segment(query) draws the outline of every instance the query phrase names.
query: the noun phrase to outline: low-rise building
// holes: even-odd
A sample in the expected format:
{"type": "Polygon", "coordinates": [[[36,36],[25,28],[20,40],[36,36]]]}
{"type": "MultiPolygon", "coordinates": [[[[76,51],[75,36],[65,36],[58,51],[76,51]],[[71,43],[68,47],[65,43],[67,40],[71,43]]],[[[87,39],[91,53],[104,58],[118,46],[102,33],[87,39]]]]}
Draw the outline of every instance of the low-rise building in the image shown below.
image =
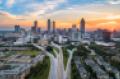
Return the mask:
{"type": "Polygon", "coordinates": [[[82,79],[89,79],[90,74],[87,72],[83,65],[84,64],[81,64],[80,60],[75,60],[75,65],[76,63],[77,68],[82,79]]]}
{"type": "Polygon", "coordinates": [[[85,59],[85,63],[90,66],[94,73],[95,71],[97,78],[98,79],[109,79],[109,75],[103,70],[98,66],[99,65],[95,63],[92,59],[88,58],[89,59],[85,59]]]}
{"type": "Polygon", "coordinates": [[[68,37],[67,36],[59,35],[55,35],[54,37],[54,41],[60,44],[63,44],[67,42],[68,41],[68,37]]]}
{"type": "Polygon", "coordinates": [[[0,79],[25,79],[25,77],[28,73],[29,75],[30,69],[30,65],[28,64],[14,64],[10,63],[12,64],[6,64],[1,67],[0,68],[0,79]]]}
{"type": "Polygon", "coordinates": [[[107,72],[113,73],[116,79],[120,79],[120,74],[119,70],[112,66],[108,63],[105,61],[104,60],[101,56],[97,56],[95,59],[99,65],[103,66],[107,72]]]}
{"type": "Polygon", "coordinates": [[[18,55],[14,55],[9,58],[8,62],[21,63],[31,63],[32,59],[31,57],[27,55],[23,55],[17,54],[18,55]]]}

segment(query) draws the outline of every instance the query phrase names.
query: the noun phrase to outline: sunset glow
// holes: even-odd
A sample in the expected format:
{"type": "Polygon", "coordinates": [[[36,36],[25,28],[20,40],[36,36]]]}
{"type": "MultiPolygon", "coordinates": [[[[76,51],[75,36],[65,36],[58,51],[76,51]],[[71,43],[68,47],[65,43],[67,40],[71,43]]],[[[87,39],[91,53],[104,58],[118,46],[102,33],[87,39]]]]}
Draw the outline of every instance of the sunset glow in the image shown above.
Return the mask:
{"type": "Polygon", "coordinates": [[[77,24],[78,28],[79,26],[80,20],[83,16],[85,18],[86,22],[86,26],[87,30],[94,30],[98,28],[105,29],[109,29],[107,30],[113,31],[114,29],[119,30],[120,30],[120,4],[119,0],[114,1],[114,0],[76,0],[28,0],[0,0],[0,27],[3,28],[9,28],[13,27],[16,24],[18,24],[23,27],[30,27],[33,25],[33,21],[37,19],[39,23],[39,27],[46,28],[46,23],[48,18],[52,19],[50,20],[55,20],[57,25],[57,28],[68,28],[72,26],[72,24],[77,24]]]}

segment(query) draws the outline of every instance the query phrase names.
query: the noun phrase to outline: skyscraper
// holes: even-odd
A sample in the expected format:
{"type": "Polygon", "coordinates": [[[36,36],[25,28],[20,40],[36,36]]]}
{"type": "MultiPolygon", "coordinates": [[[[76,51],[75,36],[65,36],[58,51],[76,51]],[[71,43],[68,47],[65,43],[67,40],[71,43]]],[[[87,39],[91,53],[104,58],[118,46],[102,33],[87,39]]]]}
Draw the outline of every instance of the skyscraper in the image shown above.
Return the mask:
{"type": "Polygon", "coordinates": [[[34,27],[37,28],[38,24],[38,22],[36,20],[34,23],[34,27]]]}
{"type": "Polygon", "coordinates": [[[82,18],[80,24],[80,29],[81,37],[82,39],[85,33],[85,22],[84,18],[82,18]]]}
{"type": "Polygon", "coordinates": [[[32,32],[36,33],[37,32],[38,22],[36,21],[34,21],[34,24],[32,28],[32,32]]]}
{"type": "Polygon", "coordinates": [[[20,32],[21,30],[20,26],[19,25],[15,25],[15,27],[14,28],[16,33],[20,32]]]}
{"type": "Polygon", "coordinates": [[[57,22],[53,21],[53,33],[55,33],[56,23],[57,22]]]}
{"type": "Polygon", "coordinates": [[[80,39],[80,34],[78,30],[76,25],[74,24],[73,24],[71,29],[70,38],[71,41],[80,41],[81,37],[80,39]]]}
{"type": "Polygon", "coordinates": [[[48,24],[48,28],[47,30],[50,34],[51,30],[51,21],[52,20],[48,19],[48,23],[46,24],[48,24]]]}

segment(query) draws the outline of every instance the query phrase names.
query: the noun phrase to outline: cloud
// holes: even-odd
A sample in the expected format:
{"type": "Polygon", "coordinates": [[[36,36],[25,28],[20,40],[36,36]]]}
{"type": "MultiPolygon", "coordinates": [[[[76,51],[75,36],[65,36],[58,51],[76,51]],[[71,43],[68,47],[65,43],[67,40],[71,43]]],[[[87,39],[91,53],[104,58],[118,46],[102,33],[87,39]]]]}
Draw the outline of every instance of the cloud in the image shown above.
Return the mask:
{"type": "Polygon", "coordinates": [[[28,17],[24,15],[14,15],[8,12],[4,11],[0,11],[0,16],[5,17],[10,19],[19,20],[24,20],[22,19],[27,20],[28,18],[28,17]]]}
{"type": "MultiPolygon", "coordinates": [[[[8,9],[4,11],[8,11],[7,10],[9,11],[6,13],[11,14],[8,16],[14,16],[17,20],[30,19],[36,19],[34,18],[38,19],[42,17],[42,18],[46,17],[44,18],[50,18],[48,17],[52,18],[57,17],[57,19],[61,18],[62,19],[67,20],[68,17],[72,19],[77,19],[81,17],[86,17],[92,19],[90,18],[94,19],[93,18],[95,19],[104,18],[104,17],[109,18],[110,18],[109,15],[116,15],[114,14],[118,15],[118,13],[120,13],[119,9],[120,5],[114,5],[104,4],[105,1],[114,1],[112,0],[99,0],[104,3],[89,3],[89,6],[88,3],[84,4],[80,3],[81,4],[75,4],[73,0],[73,4],[71,4],[70,5],[69,0],[42,0],[41,2],[38,0],[28,0],[30,1],[26,0],[7,0],[7,6],[8,4],[10,8],[11,7],[12,7],[14,3],[15,5],[14,10],[9,10],[8,9]],[[65,6],[60,6],[63,5],[64,5],[65,3],[65,6]],[[12,13],[9,13],[10,12],[12,13]],[[106,16],[107,16],[109,17],[107,17],[106,16]]],[[[94,0],[95,1],[100,1],[98,0],[94,0]]],[[[93,1],[91,0],[89,0],[91,1],[93,1]]],[[[75,0],[76,1],[78,0],[75,0]]]]}
{"type": "Polygon", "coordinates": [[[114,4],[120,4],[120,0],[106,0],[109,2],[107,3],[114,4]]]}
{"type": "Polygon", "coordinates": [[[8,8],[9,7],[12,7],[15,2],[15,0],[7,0],[6,4],[8,8]]]}
{"type": "Polygon", "coordinates": [[[98,26],[102,26],[105,25],[103,26],[108,25],[115,25],[119,24],[115,21],[111,21],[109,22],[99,23],[98,26]]]}
{"type": "Polygon", "coordinates": [[[53,11],[61,4],[66,2],[68,0],[44,0],[41,2],[36,1],[38,0],[28,0],[30,1],[26,0],[6,0],[6,3],[5,4],[7,8],[5,9],[9,9],[10,7],[10,11],[11,11],[11,8],[14,4],[18,6],[15,6],[15,9],[16,7],[16,10],[13,10],[12,11],[15,11],[15,12],[8,13],[10,12],[7,10],[3,11],[1,9],[0,13],[2,16],[6,16],[10,18],[13,18],[18,20],[29,19],[33,19],[41,17],[40,16],[53,11]],[[21,13],[16,14],[16,13],[17,11],[16,11],[17,10],[18,10],[18,9],[21,10],[21,13]]]}
{"type": "Polygon", "coordinates": [[[11,18],[15,18],[16,16],[4,11],[0,11],[0,15],[3,16],[11,18]]]}
{"type": "Polygon", "coordinates": [[[65,20],[72,20],[81,19],[79,18],[84,17],[88,19],[94,19],[92,18],[97,19],[103,18],[107,16],[112,15],[111,11],[112,9],[111,10],[107,8],[109,7],[110,7],[110,6],[102,4],[91,4],[87,5],[81,5],[83,6],[79,5],[69,6],[63,9],[55,11],[45,16],[48,17],[54,18],[54,17],[58,19],[65,20]],[[103,8],[104,6],[104,10],[103,8]]]}
{"type": "Polygon", "coordinates": [[[108,16],[105,18],[109,20],[120,19],[120,15],[109,15],[111,16],[108,16]]]}
{"type": "Polygon", "coordinates": [[[36,2],[26,5],[25,8],[29,11],[26,11],[26,14],[36,16],[43,15],[52,11],[56,9],[61,3],[64,3],[68,0],[46,0],[42,3],[36,3],[36,2]]]}

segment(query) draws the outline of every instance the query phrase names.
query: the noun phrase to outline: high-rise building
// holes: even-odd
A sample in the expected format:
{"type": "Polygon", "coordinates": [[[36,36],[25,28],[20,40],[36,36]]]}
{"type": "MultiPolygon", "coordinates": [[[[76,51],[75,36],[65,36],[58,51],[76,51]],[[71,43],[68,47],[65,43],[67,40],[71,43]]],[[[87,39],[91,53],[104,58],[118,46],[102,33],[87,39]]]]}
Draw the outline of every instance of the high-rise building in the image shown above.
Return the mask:
{"type": "Polygon", "coordinates": [[[14,30],[15,28],[15,32],[17,32],[17,33],[21,31],[21,29],[19,25],[15,25],[14,30]]]}
{"type": "Polygon", "coordinates": [[[36,21],[34,21],[34,24],[32,28],[31,27],[32,31],[32,32],[36,33],[37,32],[38,22],[36,21]]]}
{"type": "Polygon", "coordinates": [[[74,32],[78,31],[77,30],[77,26],[74,24],[73,23],[71,31],[74,32]]]}
{"type": "Polygon", "coordinates": [[[47,31],[50,32],[51,32],[51,21],[52,20],[48,19],[48,23],[46,24],[48,24],[48,28],[47,31]]]}
{"type": "Polygon", "coordinates": [[[36,20],[34,23],[34,27],[37,28],[38,24],[38,22],[36,20]]]}
{"type": "Polygon", "coordinates": [[[41,27],[37,28],[37,33],[40,33],[41,32],[41,28],[39,28],[41,27]]]}
{"type": "Polygon", "coordinates": [[[81,37],[80,39],[80,32],[78,30],[76,25],[74,24],[73,24],[71,29],[70,38],[71,41],[80,41],[81,37]]]}
{"type": "Polygon", "coordinates": [[[82,18],[80,24],[80,29],[81,37],[82,39],[85,33],[85,22],[84,18],[82,18]]]}
{"type": "Polygon", "coordinates": [[[56,23],[57,22],[53,21],[53,33],[55,33],[56,23]]]}

